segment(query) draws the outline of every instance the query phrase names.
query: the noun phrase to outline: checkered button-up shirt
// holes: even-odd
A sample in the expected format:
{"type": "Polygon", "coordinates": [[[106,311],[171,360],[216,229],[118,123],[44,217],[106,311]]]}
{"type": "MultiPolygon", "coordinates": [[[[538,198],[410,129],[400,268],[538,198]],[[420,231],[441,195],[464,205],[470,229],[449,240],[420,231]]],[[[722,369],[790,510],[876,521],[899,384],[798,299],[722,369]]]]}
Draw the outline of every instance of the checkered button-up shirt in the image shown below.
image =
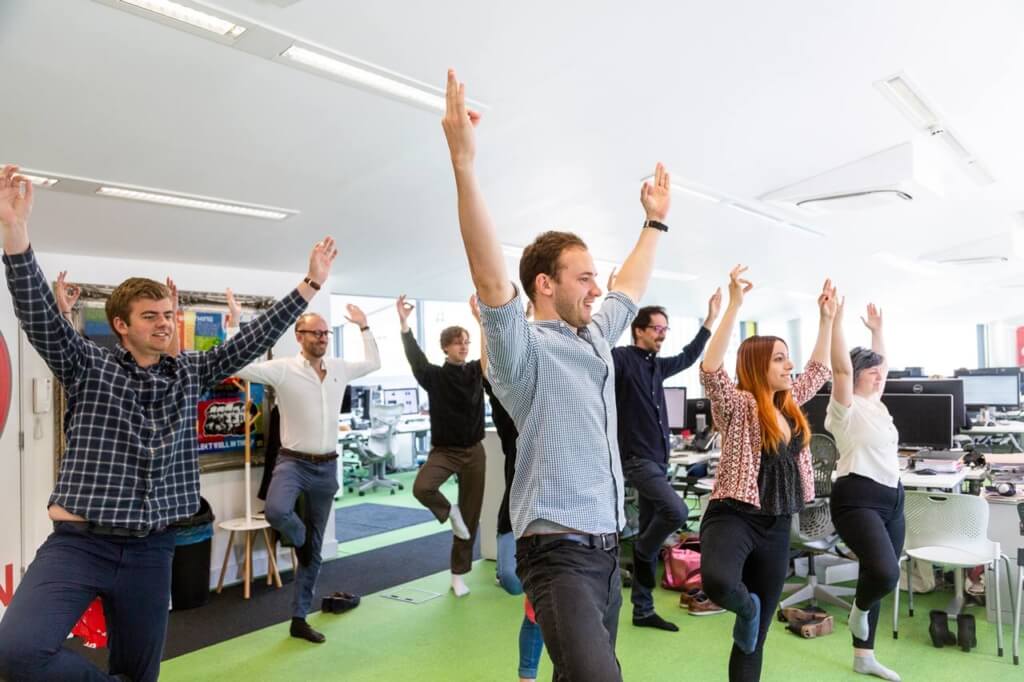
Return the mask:
{"type": "Polygon", "coordinates": [[[4,255],[8,286],[13,298],[15,312],[29,340],[68,393],[65,420],[66,449],[50,501],[96,524],[141,530],[158,529],[194,513],[199,505],[199,477],[196,442],[197,407],[200,394],[264,354],[306,307],[306,302],[296,289],[226,343],[206,352],[183,352],[177,357],[163,356],[157,364],[142,368],[126,350],[108,351],[83,338],[59,313],[50,288],[30,249],[22,254],[4,255]]]}
{"type": "Polygon", "coordinates": [[[614,365],[610,349],[639,310],[628,296],[611,291],[590,324],[578,330],[561,321],[527,321],[518,293],[509,303],[495,309],[480,303],[482,324],[487,338],[488,372],[494,393],[512,416],[519,431],[515,474],[510,497],[510,512],[515,536],[567,528],[592,534],[617,532],[624,526],[623,479],[618,448],[614,365]]]}

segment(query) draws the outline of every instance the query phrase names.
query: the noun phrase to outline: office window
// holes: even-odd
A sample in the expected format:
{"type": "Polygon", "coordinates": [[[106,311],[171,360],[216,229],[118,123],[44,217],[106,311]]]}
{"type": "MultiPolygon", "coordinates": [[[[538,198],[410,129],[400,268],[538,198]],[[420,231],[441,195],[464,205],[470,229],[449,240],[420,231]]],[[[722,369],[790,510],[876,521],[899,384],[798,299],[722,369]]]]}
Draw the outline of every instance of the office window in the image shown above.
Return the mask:
{"type": "Polygon", "coordinates": [[[467,300],[460,302],[438,301],[420,301],[424,335],[420,340],[421,346],[432,363],[443,364],[445,357],[440,345],[440,336],[443,329],[453,325],[461,326],[468,331],[470,340],[468,360],[478,360],[480,356],[480,328],[472,314],[467,300]]]}
{"type": "MultiPolygon", "coordinates": [[[[405,377],[405,383],[411,386],[415,384],[401,342],[401,332],[395,305],[395,299],[390,298],[339,295],[333,295],[331,302],[332,326],[341,326],[342,332],[341,343],[342,357],[347,360],[358,361],[364,358],[363,344],[360,331],[356,325],[344,320],[347,313],[345,306],[350,303],[359,306],[367,315],[367,320],[374,334],[381,357],[382,367],[380,371],[356,382],[360,384],[371,383],[379,383],[378,377],[405,377]]],[[[419,306],[410,313],[409,325],[415,332],[419,310],[419,306]]]]}

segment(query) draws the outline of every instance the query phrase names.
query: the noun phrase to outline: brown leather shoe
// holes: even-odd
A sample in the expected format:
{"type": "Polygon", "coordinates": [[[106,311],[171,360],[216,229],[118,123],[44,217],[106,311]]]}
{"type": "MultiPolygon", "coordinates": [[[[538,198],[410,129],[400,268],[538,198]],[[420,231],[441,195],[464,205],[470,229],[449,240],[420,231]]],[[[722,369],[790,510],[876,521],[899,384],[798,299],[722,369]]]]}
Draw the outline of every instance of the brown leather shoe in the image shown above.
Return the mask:
{"type": "Polygon", "coordinates": [[[827,635],[832,633],[834,629],[834,620],[830,615],[823,618],[818,618],[808,621],[790,621],[788,628],[796,634],[808,639],[827,635]]]}
{"type": "Polygon", "coordinates": [[[725,609],[714,603],[702,592],[691,599],[687,608],[689,615],[698,616],[714,615],[724,613],[725,609]]]}
{"type": "Polygon", "coordinates": [[[691,589],[686,589],[680,594],[679,603],[679,608],[687,608],[691,601],[699,595],[704,594],[700,588],[689,588],[691,589]]]}

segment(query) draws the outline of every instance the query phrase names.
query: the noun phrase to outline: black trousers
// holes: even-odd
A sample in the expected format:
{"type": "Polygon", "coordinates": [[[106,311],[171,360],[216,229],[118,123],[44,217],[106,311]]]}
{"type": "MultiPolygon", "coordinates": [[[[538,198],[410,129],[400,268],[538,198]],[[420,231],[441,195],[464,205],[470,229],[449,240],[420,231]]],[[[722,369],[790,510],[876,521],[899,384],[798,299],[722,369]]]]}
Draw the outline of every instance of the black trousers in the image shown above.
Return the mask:
{"type": "Polygon", "coordinates": [[[713,602],[745,618],[751,617],[754,607],[750,594],[757,594],[761,604],[759,634],[755,651],[746,655],[734,642],[729,663],[729,681],[735,682],[760,680],[764,643],[781,595],[789,565],[790,515],[766,516],[742,511],[721,500],[715,500],[710,503],[701,523],[701,572],[704,591],[713,602]]]}
{"type": "Polygon", "coordinates": [[[558,682],[621,682],[622,678],[615,651],[619,611],[622,604],[618,549],[602,550],[567,541],[556,541],[535,546],[528,537],[517,540],[517,574],[532,605],[554,668],[553,681],[558,682]]]}
{"type": "Polygon", "coordinates": [[[831,512],[833,524],[844,542],[858,556],[859,572],[855,598],[857,607],[869,613],[869,635],[867,640],[853,639],[853,647],[865,649],[873,649],[882,598],[897,588],[900,576],[898,561],[905,540],[904,494],[902,483],[895,488],[883,485],[869,478],[855,474],[850,474],[835,480],[831,496],[831,512]]]}
{"type": "MultiPolygon", "coordinates": [[[[627,482],[638,492],[639,522],[639,532],[634,541],[635,561],[648,563],[648,570],[655,573],[659,554],[662,544],[668,536],[686,523],[688,516],[688,507],[667,480],[667,467],[646,458],[635,457],[623,462],[623,472],[627,482]]],[[[634,617],[642,618],[654,614],[653,591],[634,578],[631,595],[634,617]]]]}

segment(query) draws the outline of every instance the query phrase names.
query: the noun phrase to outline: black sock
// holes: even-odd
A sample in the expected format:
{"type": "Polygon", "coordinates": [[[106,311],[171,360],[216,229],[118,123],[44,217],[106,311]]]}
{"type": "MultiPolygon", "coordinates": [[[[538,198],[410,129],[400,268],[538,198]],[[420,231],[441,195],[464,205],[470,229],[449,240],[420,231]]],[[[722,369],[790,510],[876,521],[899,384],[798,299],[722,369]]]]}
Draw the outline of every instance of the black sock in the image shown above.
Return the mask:
{"type": "Polygon", "coordinates": [[[646,627],[651,627],[668,631],[675,632],[679,630],[678,626],[661,618],[658,614],[653,613],[645,617],[641,618],[633,617],[633,623],[635,626],[646,627]]]}

